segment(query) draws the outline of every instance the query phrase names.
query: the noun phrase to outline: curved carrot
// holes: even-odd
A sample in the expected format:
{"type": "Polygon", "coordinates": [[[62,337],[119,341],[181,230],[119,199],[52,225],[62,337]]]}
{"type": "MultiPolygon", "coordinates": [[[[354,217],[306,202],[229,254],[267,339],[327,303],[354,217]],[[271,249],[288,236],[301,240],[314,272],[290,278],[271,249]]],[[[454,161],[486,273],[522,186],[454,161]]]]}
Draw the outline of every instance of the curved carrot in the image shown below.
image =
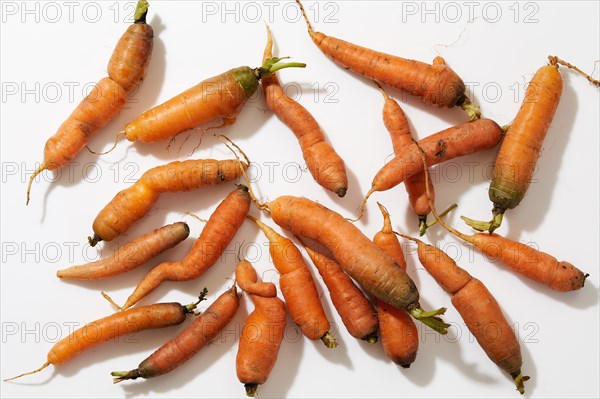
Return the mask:
{"type": "Polygon", "coordinates": [[[113,382],[118,383],[125,380],[141,378],[146,379],[166,374],[183,364],[192,357],[211,341],[233,318],[239,306],[239,299],[235,285],[232,288],[222,294],[199,316],[195,319],[193,323],[174,338],[167,342],[139,364],[136,369],[129,371],[112,372],[113,382]]]}
{"type": "Polygon", "coordinates": [[[138,284],[133,292],[128,298],[122,309],[126,309],[132,306],[166,281],[187,281],[195,279],[201,276],[217,261],[233,238],[244,221],[250,206],[250,198],[248,194],[248,189],[241,184],[221,202],[207,222],[199,237],[183,260],[179,262],[163,262],[148,272],[138,284]]]}
{"type": "Polygon", "coordinates": [[[427,104],[443,108],[451,108],[455,106],[460,106],[468,112],[471,121],[480,117],[479,108],[471,104],[465,93],[465,85],[461,78],[447,65],[442,57],[436,57],[431,65],[418,61],[410,60],[376,51],[363,47],[314,31],[300,1],[296,0],[302,12],[308,28],[308,32],[312,40],[325,55],[346,69],[349,69],[367,78],[398,89],[419,97],[427,104]]]}
{"type": "MultiPolygon", "coordinates": [[[[386,356],[394,362],[404,368],[409,368],[416,358],[419,345],[419,340],[417,328],[413,320],[405,310],[393,307],[377,298],[377,311],[381,341],[386,356]]],[[[406,260],[401,246],[393,230],[389,213],[385,207],[378,203],[384,219],[382,229],[374,235],[373,241],[379,248],[390,256],[400,268],[406,271],[406,260]]]]}
{"type": "Polygon", "coordinates": [[[458,266],[446,253],[439,249],[414,238],[402,235],[404,237],[417,243],[418,247],[418,256],[421,263],[430,274],[446,292],[452,296],[452,303],[461,315],[466,324],[490,359],[513,378],[518,391],[523,395],[524,391],[523,383],[530,378],[521,374],[522,358],[519,343],[515,334],[502,312],[496,300],[483,283],[458,266]]]}
{"type": "Polygon", "coordinates": [[[152,27],[146,23],[148,4],[146,0],[139,0],[136,8],[134,24],[130,26],[118,42],[108,65],[109,76],[101,79],[61,126],[58,130],[46,143],[44,150],[44,160],[30,177],[27,188],[27,204],[29,203],[31,186],[36,177],[45,170],[58,170],[73,159],[86,145],[91,136],[116,116],[124,106],[127,95],[140,83],[146,72],[152,51],[153,35],[152,27]]]}
{"type": "Polygon", "coordinates": [[[332,302],[350,335],[358,339],[364,340],[372,344],[377,342],[378,321],[374,307],[361,291],[335,261],[324,255],[306,246],[302,240],[298,238],[305,249],[322,278],[329,291],[332,302]]]}
{"type": "Polygon", "coordinates": [[[187,314],[193,313],[198,303],[203,300],[207,292],[203,291],[197,302],[186,306],[176,303],[163,303],[140,307],[122,312],[118,312],[88,324],[72,333],[55,344],[48,353],[46,363],[34,371],[4,380],[8,381],[38,372],[52,364],[56,366],[64,363],[72,359],[81,353],[109,340],[122,336],[149,329],[162,328],[183,323],[187,314]]]}
{"type": "MultiPolygon", "coordinates": [[[[344,162],[331,146],[325,140],[325,136],[314,117],[300,104],[287,96],[280,84],[275,73],[261,80],[267,106],[272,111],[292,130],[298,140],[308,169],[317,183],[341,197],[345,196],[348,186],[348,180],[344,162]]],[[[265,49],[263,58],[265,62],[272,57],[273,42],[270,30],[267,25],[268,42],[265,49]]]]}
{"type": "Polygon", "coordinates": [[[273,229],[252,216],[248,216],[262,231],[269,240],[269,251],[276,269],[280,274],[280,287],[291,317],[306,337],[312,340],[320,340],[329,348],[337,348],[337,343],[333,335],[329,332],[330,324],[324,312],[314,280],[298,249],[291,240],[280,235],[273,229]]]}
{"type": "Polygon", "coordinates": [[[126,231],[137,221],[145,215],[163,192],[181,192],[195,190],[207,186],[234,180],[241,175],[240,164],[244,169],[248,168],[248,164],[234,160],[226,160],[220,161],[208,159],[209,160],[197,160],[177,161],[148,170],[133,186],[121,191],[102,209],[93,222],[94,236],[88,238],[90,245],[94,246],[100,241],[110,241],[126,231]]]}
{"type": "Polygon", "coordinates": [[[147,262],[159,254],[173,247],[185,239],[189,236],[189,228],[187,224],[183,222],[178,222],[160,228],[129,242],[111,255],[113,256],[94,262],[80,265],[57,271],[57,277],[65,279],[88,280],[93,280],[107,278],[130,271],[147,262]]]}
{"type": "Polygon", "coordinates": [[[240,382],[244,384],[247,396],[252,397],[256,396],[257,386],[265,383],[276,361],[283,337],[286,324],[286,311],[284,303],[276,296],[276,286],[271,283],[257,283],[258,278],[254,269],[250,263],[244,260],[236,267],[236,280],[240,287],[246,286],[251,292],[245,290],[250,296],[255,305],[255,309],[248,317],[243,326],[236,358],[236,373],[240,382]],[[268,296],[260,295],[264,293],[268,296]]]}

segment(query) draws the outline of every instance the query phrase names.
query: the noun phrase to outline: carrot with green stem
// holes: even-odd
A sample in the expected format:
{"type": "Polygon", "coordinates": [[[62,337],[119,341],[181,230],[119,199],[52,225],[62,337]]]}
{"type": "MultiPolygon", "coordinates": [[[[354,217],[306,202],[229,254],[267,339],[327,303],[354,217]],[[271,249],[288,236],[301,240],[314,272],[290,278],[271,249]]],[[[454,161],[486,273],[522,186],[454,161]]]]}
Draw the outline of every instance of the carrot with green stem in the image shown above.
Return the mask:
{"type": "Polygon", "coordinates": [[[148,272],[137,285],[134,291],[128,298],[122,308],[123,310],[132,306],[152,292],[164,282],[169,281],[177,282],[197,279],[216,263],[243,223],[250,207],[250,199],[247,186],[239,185],[237,189],[230,193],[219,205],[206,223],[199,237],[183,260],[179,262],[163,262],[148,272]]]}
{"type": "Polygon", "coordinates": [[[275,267],[280,274],[280,287],[292,320],[298,325],[303,335],[312,340],[321,340],[329,348],[337,348],[337,342],[329,330],[330,324],[322,306],[316,286],[308,267],[304,261],[300,252],[292,241],[278,233],[273,229],[252,216],[247,217],[254,222],[269,240],[269,251],[275,267]]]}
{"type": "Polygon", "coordinates": [[[447,65],[442,57],[436,57],[431,65],[419,61],[411,60],[365,48],[349,42],[314,31],[300,0],[296,0],[301,10],[307,25],[309,35],[317,47],[328,57],[341,66],[367,78],[398,89],[420,98],[427,104],[442,108],[450,108],[459,106],[467,112],[471,121],[480,118],[479,107],[471,103],[466,94],[465,84],[459,76],[447,65]]]}
{"type": "Polygon", "coordinates": [[[27,188],[27,204],[29,203],[31,187],[36,177],[45,170],[57,171],[71,161],[86,145],[91,136],[111,121],[122,109],[129,94],[139,85],[146,73],[153,47],[153,31],[151,26],[146,23],[146,17],[149,6],[147,0],[139,0],[134,15],[134,22],[121,37],[116,46],[109,62],[107,70],[109,76],[101,79],[61,126],[55,134],[46,141],[44,152],[44,160],[30,177],[27,188]]]}
{"type": "Polygon", "coordinates": [[[166,374],[183,364],[197,353],[212,340],[216,337],[219,332],[232,320],[239,307],[239,298],[235,285],[219,296],[200,316],[196,317],[193,323],[174,338],[167,342],[139,364],[137,368],[129,371],[116,371],[111,373],[114,383],[141,378],[147,379],[166,374]]]}
{"type": "Polygon", "coordinates": [[[277,297],[276,286],[272,283],[259,283],[256,272],[248,261],[242,260],[236,268],[236,280],[241,289],[249,294],[256,307],[246,320],[242,329],[236,360],[236,373],[240,382],[244,384],[245,390],[248,397],[255,397],[258,386],[266,382],[271,371],[274,367],[283,338],[286,324],[286,309],[284,303],[277,297]]]}
{"type": "MultiPolygon", "coordinates": [[[[405,310],[396,308],[384,302],[378,298],[376,301],[381,340],[385,354],[390,360],[404,368],[409,368],[416,358],[419,346],[419,340],[417,328],[414,322],[410,316],[405,310]]],[[[379,203],[378,204],[383,216],[383,225],[380,231],[375,234],[373,241],[378,247],[392,258],[399,267],[406,271],[406,262],[403,250],[392,228],[390,214],[384,206],[379,203]]]]}
{"type": "Polygon", "coordinates": [[[128,230],[133,224],[144,216],[158,199],[161,193],[170,192],[186,192],[221,183],[234,180],[241,175],[240,165],[244,168],[248,168],[249,162],[240,164],[237,160],[217,160],[207,159],[201,160],[176,161],[168,164],[150,169],[132,186],[119,192],[98,214],[93,223],[94,236],[88,238],[90,245],[94,246],[100,241],[110,241],[128,230]]]}
{"type": "Polygon", "coordinates": [[[207,292],[205,288],[200,295],[197,302],[184,306],[178,303],[163,303],[140,307],[123,312],[119,312],[95,321],[75,331],[55,344],[48,353],[46,363],[36,370],[4,380],[8,381],[39,372],[50,365],[58,366],[67,362],[85,351],[93,348],[102,343],[144,330],[162,328],[179,324],[183,322],[188,314],[193,314],[198,304],[205,299],[207,292]]]}
{"type": "MultiPolygon", "coordinates": [[[[312,114],[300,104],[287,95],[280,84],[275,73],[261,80],[267,106],[272,111],[281,119],[284,124],[290,128],[298,140],[308,169],[316,182],[325,188],[335,193],[340,197],[344,197],[348,188],[348,180],[344,162],[331,146],[325,140],[325,136],[312,114]]],[[[267,26],[268,39],[263,58],[264,61],[272,58],[273,39],[269,27],[267,26]]]]}
{"type": "Polygon", "coordinates": [[[489,199],[493,202],[492,220],[488,222],[483,222],[464,217],[463,221],[476,230],[493,232],[501,225],[504,213],[509,209],[513,209],[518,206],[523,199],[531,183],[537,162],[539,158],[544,140],[553,119],[561,97],[563,81],[558,65],[560,63],[581,73],[592,83],[598,86],[598,82],[593,79],[574,66],[556,57],[549,56],[550,63],[538,69],[527,88],[523,102],[514,120],[509,127],[507,131],[496,160],[488,193],[489,199]]]}
{"type": "Polygon", "coordinates": [[[344,325],[352,337],[366,341],[371,344],[377,343],[378,321],[374,307],[352,280],[341,268],[336,262],[323,254],[308,247],[300,237],[295,236],[304,248],[321,276],[329,292],[333,304],[341,318],[344,325]]]}
{"type": "Polygon", "coordinates": [[[175,246],[189,236],[189,228],[187,224],[183,222],[176,223],[164,226],[127,243],[116,251],[111,256],[95,262],[74,266],[61,270],[57,271],[56,276],[63,279],[88,280],[92,280],[108,278],[130,271],[147,262],[161,253],[175,246]]]}

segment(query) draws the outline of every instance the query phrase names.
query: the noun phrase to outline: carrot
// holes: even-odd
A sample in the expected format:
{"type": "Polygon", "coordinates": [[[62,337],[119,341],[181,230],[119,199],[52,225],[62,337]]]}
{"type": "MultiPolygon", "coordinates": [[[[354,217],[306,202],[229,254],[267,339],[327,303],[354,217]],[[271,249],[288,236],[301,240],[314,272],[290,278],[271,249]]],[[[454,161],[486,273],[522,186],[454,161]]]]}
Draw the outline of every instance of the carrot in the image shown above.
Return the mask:
{"type": "Polygon", "coordinates": [[[183,260],[179,262],[165,262],[158,265],[145,275],[121,309],[127,309],[149,294],[165,281],[187,281],[195,279],[204,274],[220,257],[237,232],[249,210],[250,200],[247,187],[240,185],[221,202],[207,222],[199,237],[183,260]]]}
{"type": "Polygon", "coordinates": [[[146,379],[166,374],[183,364],[192,357],[211,341],[233,318],[239,306],[239,299],[235,285],[232,288],[222,294],[199,316],[195,319],[193,323],[174,338],[170,340],[141,362],[135,370],[112,372],[113,382],[118,383],[125,380],[141,378],[146,379]]]}
{"type": "Polygon", "coordinates": [[[528,376],[523,376],[521,371],[522,359],[520,347],[516,336],[496,300],[483,283],[458,266],[449,256],[440,249],[408,236],[402,236],[418,244],[418,256],[421,263],[430,274],[446,292],[452,296],[452,303],[465,321],[466,325],[491,360],[513,378],[518,391],[523,395],[524,391],[523,382],[529,380],[528,376]]]}
{"type": "Polygon", "coordinates": [[[465,85],[461,78],[447,65],[442,57],[436,57],[431,65],[418,61],[410,60],[376,51],[314,31],[303,7],[300,1],[296,0],[301,10],[307,25],[309,35],[317,47],[328,57],[343,67],[370,79],[387,85],[419,97],[427,104],[442,108],[451,108],[458,105],[467,112],[471,121],[480,118],[479,108],[471,103],[465,93],[465,85]]]}
{"type": "Polygon", "coordinates": [[[303,246],[317,269],[329,291],[332,302],[348,331],[355,338],[367,341],[368,343],[373,344],[377,342],[378,321],[374,307],[361,291],[335,261],[324,255],[306,246],[301,239],[297,237],[300,242],[303,246]]]}
{"type": "Polygon", "coordinates": [[[291,240],[278,234],[275,230],[253,217],[248,216],[263,232],[269,241],[269,251],[277,271],[281,274],[280,281],[280,287],[292,320],[298,325],[303,335],[312,340],[320,340],[329,348],[337,348],[337,343],[333,335],[329,332],[330,324],[324,312],[314,280],[298,249],[291,240]]]}
{"type": "MultiPolygon", "coordinates": [[[[309,111],[300,104],[287,96],[280,84],[275,73],[261,80],[267,106],[272,111],[292,130],[298,140],[308,169],[317,183],[341,197],[345,196],[348,186],[348,180],[344,162],[331,146],[325,141],[325,137],[318,123],[309,111]]],[[[265,62],[272,57],[273,42],[270,30],[267,25],[268,42],[265,49],[263,58],[265,62]]]]}
{"type": "MultiPolygon", "coordinates": [[[[157,200],[160,194],[164,192],[182,192],[195,190],[207,186],[233,180],[241,175],[238,160],[224,160],[220,161],[210,159],[206,160],[197,160],[177,161],[148,170],[133,186],[121,191],[102,209],[93,222],[94,236],[87,239],[92,247],[100,241],[110,241],[126,231],[146,214],[157,200]]],[[[243,168],[247,168],[249,163],[242,163],[243,168]]]]}
{"type": "Polygon", "coordinates": [[[147,262],[159,254],[173,247],[185,239],[189,236],[189,228],[187,224],[183,222],[178,222],[160,228],[129,242],[112,254],[112,256],[98,261],[71,267],[56,272],[57,277],[65,279],[88,280],[94,280],[112,277],[130,271],[147,262]]]}
{"type": "MultiPolygon", "coordinates": [[[[486,118],[460,124],[422,139],[418,143],[425,153],[428,167],[462,156],[468,155],[494,147],[500,142],[503,132],[496,122],[486,118]]],[[[373,179],[371,188],[365,197],[361,206],[358,219],[362,218],[368,198],[375,192],[389,190],[410,177],[424,171],[424,166],[420,158],[419,149],[415,146],[405,147],[390,161],[380,169],[373,179]]]]}
{"type": "Polygon", "coordinates": [[[133,121],[127,124],[124,131],[127,140],[147,143],[169,139],[182,132],[221,118],[224,126],[233,124],[241,110],[247,101],[258,89],[259,81],[281,69],[291,67],[306,67],[301,63],[282,63],[283,58],[270,58],[263,63],[262,67],[252,69],[246,66],[235,68],[221,74],[205,80],[165,102],[147,111],[133,121]]]}
{"type": "MultiPolygon", "coordinates": [[[[384,97],[383,120],[388,131],[393,145],[394,154],[398,154],[406,147],[415,145],[413,141],[408,121],[401,107],[395,100],[388,96],[387,92],[377,83],[376,83],[384,97]]],[[[417,216],[419,221],[420,235],[423,235],[427,227],[427,216],[430,212],[430,210],[425,193],[424,186],[425,177],[424,173],[418,173],[404,180],[406,190],[408,194],[410,207],[417,216]]],[[[430,184],[430,192],[434,198],[433,186],[430,184]]]]}
{"type": "Polygon", "coordinates": [[[67,119],[53,136],[47,140],[44,150],[44,160],[29,179],[27,190],[27,205],[29,202],[32,183],[39,174],[45,170],[58,170],[73,159],[86,145],[91,136],[116,116],[124,106],[126,98],[141,81],[145,75],[152,51],[153,43],[153,31],[151,26],[145,22],[149,3],[145,0],[140,0],[137,4],[134,24],[129,27],[117,44],[108,65],[108,76],[101,79],[67,119]]]}
{"type": "Polygon", "coordinates": [[[47,355],[47,361],[39,368],[31,372],[26,373],[4,380],[5,381],[13,380],[24,376],[36,373],[51,365],[57,366],[65,363],[85,351],[93,348],[100,344],[119,337],[145,330],[160,328],[181,324],[185,319],[187,314],[192,314],[199,302],[205,299],[206,289],[201,294],[197,302],[184,306],[178,303],[161,303],[140,307],[123,312],[119,312],[95,321],[75,331],[55,344],[47,355]]]}
{"type": "MultiPolygon", "coordinates": [[[[381,340],[385,354],[390,360],[404,368],[409,368],[416,358],[419,345],[419,340],[417,328],[410,316],[405,310],[393,307],[379,299],[376,299],[381,340]]],[[[384,219],[383,226],[381,230],[375,234],[373,241],[378,247],[392,258],[399,267],[406,271],[407,266],[402,248],[392,228],[390,216],[386,208],[382,205],[378,203],[384,219]]]]}
{"type": "Polygon", "coordinates": [[[276,297],[276,286],[271,283],[257,283],[258,278],[256,272],[250,263],[244,260],[236,267],[236,282],[248,293],[255,305],[255,309],[248,317],[242,329],[236,360],[236,371],[239,381],[243,383],[248,397],[256,396],[257,386],[265,383],[276,361],[283,337],[286,324],[286,310],[283,301],[276,297]]]}

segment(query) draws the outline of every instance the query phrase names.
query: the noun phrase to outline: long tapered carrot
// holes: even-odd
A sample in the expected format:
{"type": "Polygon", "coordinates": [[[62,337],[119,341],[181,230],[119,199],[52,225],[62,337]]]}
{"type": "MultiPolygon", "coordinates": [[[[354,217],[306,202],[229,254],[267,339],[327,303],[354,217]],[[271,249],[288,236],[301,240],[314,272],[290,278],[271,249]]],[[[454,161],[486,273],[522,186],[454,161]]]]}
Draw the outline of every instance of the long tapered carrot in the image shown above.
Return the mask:
{"type": "Polygon", "coordinates": [[[216,337],[219,332],[232,320],[239,307],[239,297],[234,284],[232,288],[220,295],[201,315],[197,317],[192,324],[172,339],[163,345],[139,364],[137,368],[130,371],[120,371],[112,372],[113,382],[117,383],[127,380],[141,378],[146,379],[166,374],[183,364],[197,353],[212,340],[216,337]]]}
{"type": "Polygon", "coordinates": [[[13,380],[24,376],[36,373],[51,365],[57,366],[67,362],[83,352],[91,349],[104,342],[126,335],[145,330],[160,328],[181,324],[185,319],[187,314],[193,313],[198,303],[205,299],[206,289],[200,296],[197,302],[184,306],[179,303],[163,303],[140,307],[123,312],[119,312],[95,321],[75,331],[55,344],[48,353],[46,363],[36,370],[4,380],[5,381],[13,380]]]}
{"type": "Polygon", "coordinates": [[[304,261],[300,252],[293,242],[287,238],[282,236],[273,229],[252,216],[248,216],[262,231],[269,241],[269,250],[273,263],[280,274],[280,288],[284,297],[289,313],[291,317],[306,337],[312,340],[320,340],[329,348],[337,348],[337,343],[330,331],[330,323],[326,316],[318,294],[317,288],[308,267],[304,261]]]}
{"type": "Polygon", "coordinates": [[[111,256],[95,262],[74,266],[61,270],[57,271],[56,276],[63,279],[88,280],[94,280],[112,277],[132,270],[139,266],[144,264],[159,254],[173,247],[185,239],[189,236],[189,228],[187,224],[183,222],[176,223],[164,226],[129,242],[115,252],[111,256]]]}
{"type": "Polygon", "coordinates": [[[219,205],[206,223],[200,236],[186,256],[179,262],[164,262],[149,271],[138,284],[121,309],[128,309],[153,291],[165,281],[188,281],[198,278],[206,272],[209,268],[215,264],[233,238],[244,221],[250,207],[250,199],[247,187],[240,184],[237,189],[230,193],[219,205]]]}
{"type": "Polygon", "coordinates": [[[255,270],[248,261],[242,260],[236,268],[236,281],[241,288],[249,294],[256,307],[246,320],[242,329],[236,360],[236,373],[240,382],[244,384],[247,396],[252,397],[256,396],[257,386],[265,383],[276,362],[278,353],[283,339],[286,323],[286,310],[283,301],[276,297],[276,286],[272,283],[258,283],[258,278],[255,270]]]}
{"type": "Polygon", "coordinates": [[[221,161],[209,159],[205,160],[197,160],[177,161],[148,170],[133,186],[121,191],[102,209],[93,222],[94,235],[88,239],[91,246],[95,246],[99,241],[110,241],[126,231],[146,214],[162,193],[167,192],[182,192],[195,190],[207,186],[218,184],[238,178],[241,174],[240,165],[244,168],[248,168],[248,163],[240,163],[236,160],[223,160],[221,161]]]}
{"type": "Polygon", "coordinates": [[[369,343],[373,344],[377,342],[378,321],[374,307],[352,280],[341,268],[336,262],[323,254],[316,251],[307,246],[298,236],[299,241],[304,247],[306,251],[322,278],[329,292],[333,304],[341,318],[344,325],[350,334],[355,338],[367,341],[369,343]]]}
{"type": "MultiPolygon", "coordinates": [[[[276,114],[292,131],[298,140],[308,169],[316,182],[325,188],[335,193],[340,197],[344,197],[348,188],[348,180],[344,162],[327,141],[318,123],[309,111],[300,104],[287,96],[280,84],[275,73],[262,79],[261,83],[268,108],[276,114]]],[[[267,25],[268,39],[263,58],[264,62],[272,57],[273,41],[270,30],[267,25]]]]}
{"type": "Polygon", "coordinates": [[[134,23],[130,26],[117,43],[108,65],[108,76],[101,79],[61,126],[58,130],[46,143],[44,150],[44,160],[30,177],[27,188],[27,204],[29,203],[31,187],[36,177],[45,170],[58,170],[72,160],[86,145],[91,136],[103,127],[121,111],[125,103],[126,98],[141,81],[146,73],[153,47],[153,31],[151,26],[146,23],[146,17],[149,6],[147,0],[140,0],[137,4],[134,17],[134,23]]]}
{"type": "MultiPolygon", "coordinates": [[[[419,340],[417,328],[413,320],[405,310],[393,307],[379,299],[376,300],[379,324],[380,336],[384,351],[387,357],[397,364],[404,368],[409,368],[416,358],[419,346],[419,340]]],[[[390,256],[395,262],[400,267],[405,271],[407,266],[403,250],[393,230],[389,213],[385,207],[378,203],[383,216],[383,225],[380,231],[375,234],[373,241],[379,248],[390,256]]]]}
{"type": "Polygon", "coordinates": [[[301,10],[307,25],[309,35],[317,47],[328,57],[343,67],[370,79],[398,89],[419,97],[427,104],[443,108],[451,108],[455,106],[459,106],[466,110],[471,121],[480,117],[479,108],[471,103],[465,93],[465,85],[461,78],[447,65],[442,57],[436,56],[431,65],[419,61],[411,60],[369,49],[313,30],[312,26],[300,1],[296,0],[301,10]]]}

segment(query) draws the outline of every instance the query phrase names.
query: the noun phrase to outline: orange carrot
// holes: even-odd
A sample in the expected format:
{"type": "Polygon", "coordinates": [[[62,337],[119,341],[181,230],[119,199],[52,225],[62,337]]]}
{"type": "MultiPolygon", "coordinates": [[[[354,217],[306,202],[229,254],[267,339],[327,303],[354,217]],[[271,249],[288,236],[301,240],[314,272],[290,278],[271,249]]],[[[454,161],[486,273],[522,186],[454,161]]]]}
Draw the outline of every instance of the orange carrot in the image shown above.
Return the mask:
{"type": "Polygon", "coordinates": [[[55,344],[48,353],[46,363],[36,370],[4,380],[8,381],[39,372],[50,365],[60,365],[72,359],[81,353],[109,340],[144,330],[160,328],[181,324],[185,319],[187,314],[193,313],[198,303],[204,299],[207,291],[203,291],[197,302],[184,306],[178,303],[163,303],[140,307],[123,312],[119,312],[95,321],[75,331],[55,344]]]}
{"type": "Polygon", "coordinates": [[[132,270],[145,263],[159,254],[173,247],[185,239],[189,236],[189,228],[187,224],[183,222],[178,222],[160,228],[129,242],[118,250],[110,257],[94,262],[70,267],[56,272],[57,277],[65,279],[86,280],[94,280],[112,277],[132,270]]]}
{"type": "Polygon", "coordinates": [[[335,261],[324,255],[306,246],[302,240],[297,237],[305,249],[322,278],[329,291],[332,302],[348,331],[355,338],[367,341],[369,343],[373,344],[377,342],[377,336],[378,322],[374,307],[361,291],[335,261]]]}
{"type": "Polygon", "coordinates": [[[329,348],[334,348],[338,345],[333,335],[329,332],[330,324],[324,312],[314,280],[298,249],[291,240],[278,234],[275,230],[253,217],[248,216],[263,232],[269,241],[269,251],[276,269],[280,274],[280,287],[291,317],[306,337],[312,340],[320,340],[329,348]]]}
{"type": "Polygon", "coordinates": [[[192,324],[174,338],[167,342],[139,364],[136,369],[129,371],[112,372],[113,382],[118,383],[125,380],[141,378],[146,379],[166,374],[183,364],[197,353],[213,339],[233,318],[239,307],[239,299],[235,285],[233,287],[219,296],[201,315],[196,318],[192,324]]]}
{"type": "MultiPolygon", "coordinates": [[[[341,197],[345,196],[348,186],[348,180],[344,162],[331,146],[325,140],[325,136],[312,114],[300,104],[287,96],[280,84],[276,74],[272,74],[261,81],[267,106],[272,111],[292,130],[298,140],[308,169],[317,183],[341,197]]],[[[265,62],[272,57],[273,42],[270,30],[267,26],[268,41],[265,49],[263,58],[265,62]]]]}
{"type": "MultiPolygon", "coordinates": [[[[177,161],[148,170],[133,186],[119,192],[99,213],[93,223],[94,236],[88,238],[90,245],[94,246],[100,241],[110,241],[126,231],[137,221],[145,215],[163,192],[182,192],[195,190],[207,186],[233,180],[241,176],[240,164],[237,160],[227,160],[219,161],[210,159],[208,160],[197,160],[177,161]]],[[[240,163],[245,170],[248,166],[248,163],[240,163]]]]}
{"type": "Polygon", "coordinates": [[[471,121],[480,117],[479,108],[472,104],[465,93],[465,85],[461,78],[447,65],[442,57],[436,57],[431,65],[418,61],[410,60],[376,51],[314,31],[300,1],[296,0],[302,12],[308,28],[308,32],[312,40],[325,55],[343,67],[370,79],[398,89],[419,97],[427,104],[443,108],[451,108],[455,106],[460,106],[468,112],[471,121]]]}
{"type": "MultiPolygon", "coordinates": [[[[377,311],[381,340],[386,356],[394,362],[404,368],[409,368],[411,364],[415,361],[419,345],[419,340],[417,328],[414,322],[408,313],[404,310],[393,307],[377,298],[377,311]]],[[[383,226],[381,230],[374,236],[373,241],[378,247],[392,258],[399,267],[406,271],[406,262],[402,248],[392,228],[390,216],[386,208],[382,205],[378,203],[384,219],[383,226]]]]}
{"type": "MultiPolygon", "coordinates": [[[[474,121],[460,124],[422,139],[418,143],[425,153],[428,167],[462,156],[468,155],[494,147],[500,142],[503,134],[502,129],[494,121],[487,119],[481,119],[474,121]]],[[[416,146],[405,147],[394,158],[381,168],[372,181],[372,186],[364,199],[360,209],[359,220],[363,215],[368,198],[375,192],[389,190],[408,178],[424,171],[424,166],[421,160],[419,150],[416,146]]]]}
{"type": "Polygon", "coordinates": [[[237,232],[249,210],[250,200],[247,187],[240,185],[221,202],[207,222],[200,236],[196,241],[192,248],[181,262],[165,262],[160,264],[147,273],[137,286],[134,291],[128,298],[122,309],[127,309],[149,294],[165,281],[187,281],[195,279],[204,274],[220,257],[237,232]]]}
{"type": "Polygon", "coordinates": [[[276,296],[276,286],[271,283],[257,283],[258,278],[256,272],[250,263],[242,260],[236,270],[236,282],[249,294],[255,305],[255,309],[248,317],[242,329],[236,360],[236,371],[239,381],[244,384],[247,396],[252,397],[256,396],[257,386],[265,383],[276,361],[283,337],[286,324],[286,311],[284,303],[276,296]]]}
{"type": "Polygon", "coordinates": [[[446,292],[452,296],[452,303],[461,315],[466,324],[490,359],[513,378],[518,391],[523,395],[524,391],[523,382],[530,378],[521,374],[522,358],[519,344],[515,334],[502,312],[496,300],[483,283],[458,266],[448,255],[441,250],[416,239],[402,235],[404,237],[417,243],[418,247],[418,256],[421,263],[430,274],[446,292]]]}
{"type": "Polygon", "coordinates": [[[108,71],[109,77],[102,78],[62,125],[54,135],[47,140],[44,150],[44,160],[29,179],[27,190],[27,204],[29,203],[31,186],[36,177],[45,170],[58,170],[73,159],[86,145],[91,136],[116,116],[124,106],[127,95],[139,84],[145,75],[152,51],[153,41],[153,34],[152,27],[145,22],[149,3],[145,0],[140,0],[137,5],[134,24],[130,26],[118,42],[108,65],[108,71]]]}
{"type": "Polygon", "coordinates": [[[306,67],[301,63],[281,63],[282,58],[272,58],[264,62],[262,67],[253,69],[246,66],[232,69],[224,73],[205,80],[162,104],[147,111],[126,126],[124,130],[127,140],[147,143],[169,139],[182,132],[215,120],[222,119],[222,126],[233,124],[241,110],[247,101],[257,90],[261,79],[272,74],[281,69],[291,67],[306,67]]]}

